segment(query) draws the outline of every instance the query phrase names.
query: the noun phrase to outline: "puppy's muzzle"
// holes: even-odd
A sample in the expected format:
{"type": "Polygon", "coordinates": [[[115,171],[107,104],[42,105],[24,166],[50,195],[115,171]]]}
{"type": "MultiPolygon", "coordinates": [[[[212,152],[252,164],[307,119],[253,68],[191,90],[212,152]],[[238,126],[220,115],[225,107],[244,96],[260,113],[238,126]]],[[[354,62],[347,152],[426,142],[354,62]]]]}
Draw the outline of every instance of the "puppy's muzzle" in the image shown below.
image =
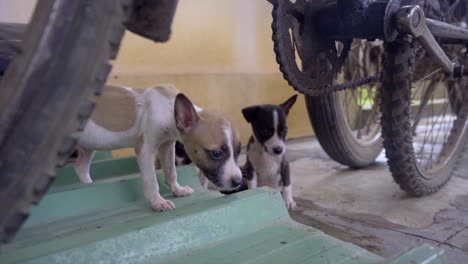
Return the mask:
{"type": "Polygon", "coordinates": [[[274,154],[279,155],[283,153],[283,148],[279,146],[275,147],[273,149],[274,154]]]}
{"type": "Polygon", "coordinates": [[[235,188],[239,187],[242,183],[242,178],[240,177],[234,177],[233,179],[232,177],[231,183],[233,188],[235,188]]]}

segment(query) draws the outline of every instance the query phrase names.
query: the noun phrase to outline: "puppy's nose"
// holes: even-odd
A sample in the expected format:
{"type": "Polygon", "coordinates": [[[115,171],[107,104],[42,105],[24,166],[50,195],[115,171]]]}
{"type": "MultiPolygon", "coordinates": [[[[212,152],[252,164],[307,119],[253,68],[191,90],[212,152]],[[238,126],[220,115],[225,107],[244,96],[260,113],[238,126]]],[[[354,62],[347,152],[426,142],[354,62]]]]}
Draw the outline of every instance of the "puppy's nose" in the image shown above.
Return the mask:
{"type": "Polygon", "coordinates": [[[283,152],[283,148],[281,147],[274,147],[273,149],[274,153],[278,155],[282,153],[283,152]]]}
{"type": "Polygon", "coordinates": [[[236,177],[232,179],[232,185],[233,187],[237,187],[241,185],[242,181],[242,178],[240,177],[236,177]]]}

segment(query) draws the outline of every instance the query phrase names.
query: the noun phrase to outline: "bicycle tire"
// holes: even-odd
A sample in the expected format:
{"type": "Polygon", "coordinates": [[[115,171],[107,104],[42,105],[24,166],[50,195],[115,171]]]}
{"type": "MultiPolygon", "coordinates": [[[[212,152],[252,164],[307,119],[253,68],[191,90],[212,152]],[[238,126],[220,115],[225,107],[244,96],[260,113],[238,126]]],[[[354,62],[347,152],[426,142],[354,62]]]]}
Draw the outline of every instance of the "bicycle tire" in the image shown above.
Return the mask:
{"type": "Polygon", "coordinates": [[[98,0],[40,0],[37,4],[21,45],[21,51],[14,57],[0,83],[0,157],[0,241],[7,242],[12,239],[27,217],[31,204],[38,203],[53,181],[56,165],[62,165],[73,150],[76,142],[73,132],[83,129],[94,107],[93,95],[98,95],[106,80],[111,68],[109,60],[116,57],[124,32],[123,21],[125,12],[129,10],[132,1],[98,0]]]}
{"type": "MultiPolygon", "coordinates": [[[[375,162],[377,156],[381,153],[383,148],[380,133],[380,127],[379,120],[380,110],[378,106],[380,100],[379,96],[380,84],[371,84],[367,86],[361,86],[351,90],[347,90],[320,96],[305,96],[309,119],[318,141],[328,156],[337,162],[352,168],[360,168],[368,166],[375,162]]],[[[380,43],[370,43],[355,40],[352,44],[343,67],[343,80],[349,81],[376,74],[381,71],[381,52],[380,43]]]]}
{"type": "Polygon", "coordinates": [[[412,79],[415,61],[414,49],[411,43],[404,41],[399,41],[385,44],[386,61],[384,69],[381,110],[382,114],[381,123],[385,151],[392,176],[401,189],[413,196],[419,197],[434,193],[444,186],[450,178],[460,152],[467,140],[466,123],[467,108],[465,104],[455,122],[457,122],[450,130],[450,135],[444,144],[450,144],[447,154],[447,158],[441,166],[432,171],[422,169],[417,157],[414,143],[416,139],[413,134],[412,95],[412,79]]]}
{"type": "Polygon", "coordinates": [[[313,128],[316,137],[321,146],[330,158],[343,165],[353,168],[360,168],[368,166],[375,162],[376,157],[382,152],[382,142],[379,135],[367,142],[360,141],[354,136],[350,128],[343,109],[339,93],[325,95],[312,97],[313,96],[306,96],[306,106],[310,122],[313,128]]]}

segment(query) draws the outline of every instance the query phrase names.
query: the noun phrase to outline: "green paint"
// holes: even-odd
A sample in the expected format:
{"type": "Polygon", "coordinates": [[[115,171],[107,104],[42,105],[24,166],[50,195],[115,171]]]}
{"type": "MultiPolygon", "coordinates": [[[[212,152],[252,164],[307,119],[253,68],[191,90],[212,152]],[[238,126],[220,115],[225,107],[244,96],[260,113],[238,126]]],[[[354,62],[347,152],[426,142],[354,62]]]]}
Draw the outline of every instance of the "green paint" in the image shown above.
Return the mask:
{"type": "MultiPolygon", "coordinates": [[[[143,195],[142,184],[134,157],[115,160],[100,160],[92,163],[93,184],[83,185],[69,168],[62,169],[59,174],[62,179],[55,183],[53,192],[49,193],[38,206],[33,208],[30,218],[13,242],[1,248],[0,263],[131,263],[360,263],[383,263],[383,259],[358,247],[326,235],[315,229],[298,224],[290,218],[279,193],[267,188],[261,188],[223,197],[219,192],[205,191],[201,187],[192,166],[178,167],[179,183],[193,187],[197,191],[189,197],[173,197],[168,188],[163,182],[163,176],[158,172],[161,194],[175,203],[177,210],[162,212],[153,212],[143,195]]],[[[434,260],[439,260],[440,251],[427,247],[420,247],[386,263],[408,263],[415,259],[419,263],[437,254],[434,260]]]]}
{"type": "MultiPolygon", "coordinates": [[[[92,163],[90,170],[90,174],[93,180],[94,181],[131,174],[138,173],[139,171],[138,165],[136,160],[134,156],[117,159],[109,160],[100,160],[92,163]]],[[[50,192],[54,192],[64,190],[64,187],[70,186],[70,184],[75,184],[79,183],[79,179],[74,170],[72,165],[68,165],[58,170],[57,171],[57,175],[53,184],[51,188],[50,192]]]]}
{"type": "MultiPolygon", "coordinates": [[[[259,190],[224,197],[217,194],[206,196],[201,192],[190,197],[172,199],[178,208],[173,211],[159,213],[153,212],[146,206],[139,206],[129,207],[115,214],[103,214],[102,218],[95,215],[87,215],[90,220],[81,218],[81,226],[68,226],[62,222],[60,226],[48,224],[49,232],[43,237],[36,237],[36,243],[30,243],[24,240],[16,241],[9,247],[17,249],[3,256],[5,261],[22,261],[34,259],[34,263],[90,263],[97,259],[104,259],[111,255],[117,260],[121,259],[143,261],[149,258],[160,258],[169,254],[221,240],[255,231],[261,227],[269,225],[274,221],[288,221],[288,215],[282,203],[282,199],[279,194],[270,190],[259,190]],[[52,235],[64,230],[68,233],[56,236],[52,235]],[[257,214],[259,206],[266,211],[257,214]],[[244,217],[249,215],[257,215],[254,218],[244,217]],[[93,222],[93,226],[86,225],[93,222]]],[[[39,225],[22,231],[29,232],[35,230],[41,230],[43,226],[39,225]]]]}
{"type": "MultiPolygon", "coordinates": [[[[38,206],[32,208],[31,212],[31,216],[25,224],[26,227],[35,224],[53,221],[56,219],[70,218],[85,214],[91,214],[104,209],[109,210],[113,210],[131,203],[144,200],[141,180],[138,174],[129,175],[98,180],[92,184],[83,184],[79,183],[70,185],[66,187],[67,191],[58,191],[48,194],[38,206]]],[[[186,166],[178,168],[178,174],[181,176],[179,182],[182,185],[189,185],[199,190],[201,189],[198,177],[193,173],[193,168],[186,166]]],[[[164,182],[162,173],[158,171],[158,180],[160,188],[160,193],[165,197],[171,194],[169,187],[164,182]]]]}
{"type": "Polygon", "coordinates": [[[197,251],[184,254],[179,254],[160,263],[182,264],[187,263],[268,263],[339,263],[335,261],[345,261],[342,263],[379,263],[382,259],[379,257],[353,246],[345,246],[343,242],[333,239],[316,230],[308,230],[302,226],[296,225],[289,221],[285,223],[277,223],[253,233],[230,240],[224,241],[197,251]]]}

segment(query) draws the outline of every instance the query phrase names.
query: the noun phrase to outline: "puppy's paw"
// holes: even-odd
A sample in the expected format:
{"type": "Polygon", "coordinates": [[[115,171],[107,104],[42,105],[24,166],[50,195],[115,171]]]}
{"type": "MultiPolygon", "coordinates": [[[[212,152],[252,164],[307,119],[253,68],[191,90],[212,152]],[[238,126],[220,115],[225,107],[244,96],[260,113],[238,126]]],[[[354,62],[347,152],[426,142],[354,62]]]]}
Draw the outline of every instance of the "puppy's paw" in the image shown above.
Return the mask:
{"type": "Polygon", "coordinates": [[[173,202],[165,199],[161,197],[156,200],[157,201],[151,202],[152,209],[156,211],[162,211],[171,210],[176,208],[173,202]]]}
{"type": "Polygon", "coordinates": [[[81,183],[86,184],[90,184],[92,183],[92,179],[90,175],[88,174],[90,173],[86,174],[79,175],[79,180],[80,178],[81,183]]]}
{"type": "Polygon", "coordinates": [[[92,183],[92,179],[90,177],[89,179],[81,180],[81,183],[86,184],[91,184],[92,183]]]}
{"type": "Polygon", "coordinates": [[[191,187],[187,186],[183,186],[177,185],[176,186],[172,188],[172,191],[175,196],[180,197],[191,195],[194,191],[191,187]]]}
{"type": "Polygon", "coordinates": [[[285,203],[288,210],[295,210],[297,206],[296,207],[296,202],[292,199],[287,199],[289,200],[285,200],[285,203]]]}

